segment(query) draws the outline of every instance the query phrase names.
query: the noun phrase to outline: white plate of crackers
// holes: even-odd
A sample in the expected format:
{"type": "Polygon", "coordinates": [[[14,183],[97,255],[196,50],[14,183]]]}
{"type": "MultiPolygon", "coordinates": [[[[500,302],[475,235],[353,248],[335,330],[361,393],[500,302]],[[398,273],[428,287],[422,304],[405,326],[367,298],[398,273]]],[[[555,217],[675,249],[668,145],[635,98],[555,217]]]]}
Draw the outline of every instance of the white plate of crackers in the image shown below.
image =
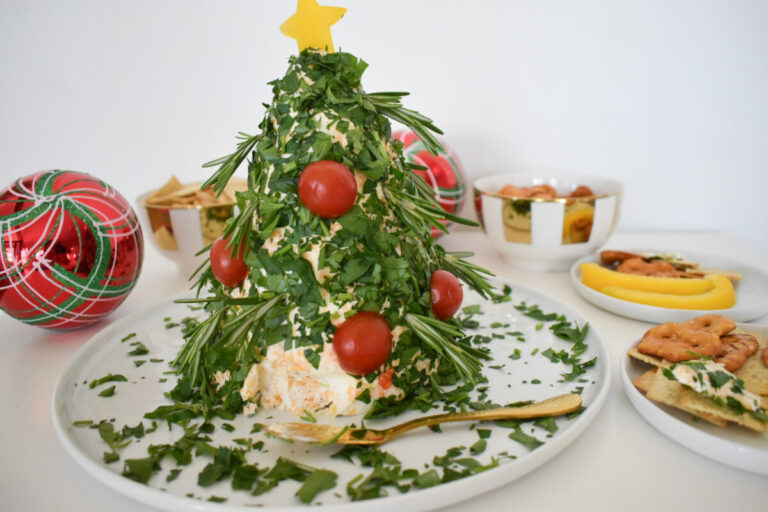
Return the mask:
{"type": "MultiPolygon", "coordinates": [[[[758,420],[747,411],[740,414],[725,406],[703,396],[692,389],[669,377],[672,368],[679,367],[659,356],[640,353],[637,349],[641,342],[635,341],[627,349],[627,356],[622,359],[621,378],[626,394],[635,408],[652,426],[671,439],[697,453],[724,464],[750,472],[768,476],[768,424],[758,420]]],[[[768,368],[764,361],[763,351],[768,351],[768,326],[745,324],[736,324],[736,329],[730,334],[739,333],[751,335],[758,344],[758,349],[749,356],[749,350],[740,356],[746,361],[732,374],[742,381],[747,392],[757,400],[762,400],[762,409],[768,408],[768,368]]],[[[712,357],[713,361],[723,361],[717,357],[712,357]]]]}
{"type": "MultiPolygon", "coordinates": [[[[571,282],[578,293],[587,301],[599,307],[615,314],[647,322],[658,323],[687,320],[693,316],[714,313],[725,315],[738,322],[746,322],[754,320],[768,313],[768,273],[730,258],[694,251],[686,251],[683,257],[689,261],[700,262],[702,267],[722,269],[732,279],[736,295],[736,304],[729,309],[709,310],[678,309],[647,305],[624,300],[607,295],[585,285],[582,281],[581,263],[601,263],[600,253],[595,253],[580,259],[573,264],[570,271],[571,282]]],[[[652,250],[635,249],[630,252],[641,254],[675,254],[670,250],[652,250]]]]}

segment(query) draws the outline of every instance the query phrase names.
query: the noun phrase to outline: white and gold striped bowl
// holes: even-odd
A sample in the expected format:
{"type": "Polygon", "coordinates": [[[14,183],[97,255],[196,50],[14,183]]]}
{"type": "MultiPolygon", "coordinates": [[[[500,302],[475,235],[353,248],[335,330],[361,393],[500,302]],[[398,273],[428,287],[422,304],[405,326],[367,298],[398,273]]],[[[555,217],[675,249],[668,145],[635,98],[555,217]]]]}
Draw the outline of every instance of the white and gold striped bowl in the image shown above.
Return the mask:
{"type": "Polygon", "coordinates": [[[514,265],[532,270],[547,271],[558,271],[567,270],[573,261],[595,251],[605,244],[618,222],[623,186],[617,180],[574,173],[561,174],[513,173],[487,176],[476,180],[474,184],[474,202],[479,220],[492,246],[514,265]],[[594,196],[573,198],[563,197],[552,199],[510,198],[497,194],[506,185],[526,187],[545,184],[554,187],[559,195],[567,196],[580,185],[586,185],[594,191],[594,196]]]}
{"type": "Polygon", "coordinates": [[[140,195],[136,200],[138,213],[144,228],[145,236],[157,251],[167,258],[177,263],[181,272],[189,276],[206,260],[207,254],[195,255],[223,233],[227,220],[232,217],[236,206],[234,202],[230,204],[208,205],[182,205],[174,206],[148,205],[145,200],[152,192],[140,195]]]}

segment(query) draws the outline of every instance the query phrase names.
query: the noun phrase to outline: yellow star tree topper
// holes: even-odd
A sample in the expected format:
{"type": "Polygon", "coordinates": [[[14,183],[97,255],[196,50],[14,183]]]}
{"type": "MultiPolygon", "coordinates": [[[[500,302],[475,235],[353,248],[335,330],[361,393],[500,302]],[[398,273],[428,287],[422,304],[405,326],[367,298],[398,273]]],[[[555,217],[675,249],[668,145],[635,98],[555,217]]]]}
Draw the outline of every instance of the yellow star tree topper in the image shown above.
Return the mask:
{"type": "Polygon", "coordinates": [[[299,53],[306,48],[314,48],[334,52],[330,27],[343,17],[348,9],[340,7],[320,6],[316,0],[298,0],[297,11],[282,24],[280,28],[283,34],[298,41],[299,53]]]}

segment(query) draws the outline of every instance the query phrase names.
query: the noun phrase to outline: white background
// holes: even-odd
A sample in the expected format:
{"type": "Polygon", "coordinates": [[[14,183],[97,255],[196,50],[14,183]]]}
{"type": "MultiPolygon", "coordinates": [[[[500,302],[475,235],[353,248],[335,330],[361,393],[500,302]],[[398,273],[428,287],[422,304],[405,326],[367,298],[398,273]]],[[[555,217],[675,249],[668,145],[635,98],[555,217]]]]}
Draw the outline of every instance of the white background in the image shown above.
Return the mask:
{"type": "MultiPolygon", "coordinates": [[[[371,63],[363,82],[367,90],[407,90],[413,93],[406,103],[434,119],[461,158],[470,178],[501,171],[576,171],[615,177],[627,186],[620,229],[693,230],[731,232],[764,256],[768,254],[768,33],[768,1],[643,0],[515,1],[327,0],[350,9],[334,30],[334,43],[371,63]]],[[[25,0],[0,0],[0,187],[33,171],[50,168],[77,169],[99,176],[131,199],[175,173],[185,181],[207,177],[200,164],[231,151],[236,131],[255,132],[271,90],[265,83],[282,75],[296,43],[280,34],[278,27],[294,10],[295,1],[25,0]]]]}

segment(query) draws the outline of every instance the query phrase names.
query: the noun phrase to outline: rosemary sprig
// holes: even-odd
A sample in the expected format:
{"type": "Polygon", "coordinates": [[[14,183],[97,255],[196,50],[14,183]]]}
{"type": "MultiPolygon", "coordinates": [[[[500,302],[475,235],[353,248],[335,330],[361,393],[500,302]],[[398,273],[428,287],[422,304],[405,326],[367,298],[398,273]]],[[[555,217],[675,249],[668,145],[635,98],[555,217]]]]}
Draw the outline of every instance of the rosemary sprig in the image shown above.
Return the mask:
{"type": "Polygon", "coordinates": [[[405,321],[417,336],[434,350],[449,360],[463,380],[475,384],[482,375],[481,371],[482,365],[481,360],[487,360],[491,357],[463,341],[463,333],[448,323],[436,319],[412,313],[405,315],[405,321]]]}
{"type": "Polygon", "coordinates": [[[475,222],[447,212],[438,205],[434,200],[429,200],[392,187],[386,187],[385,193],[390,204],[402,220],[416,233],[423,233],[426,226],[433,226],[447,233],[449,231],[440,220],[447,219],[456,223],[471,226],[478,226],[475,222]]]}
{"type": "Polygon", "coordinates": [[[176,367],[176,373],[187,375],[191,384],[194,386],[198,383],[198,374],[202,374],[203,355],[206,347],[214,338],[218,332],[220,324],[228,308],[223,308],[211,313],[210,317],[201,322],[193,331],[188,338],[184,346],[179,352],[173,361],[171,366],[176,367]]]}
{"type": "MultiPolygon", "coordinates": [[[[405,174],[404,178],[405,180],[404,188],[413,194],[426,200],[433,200],[436,206],[439,206],[436,197],[437,192],[430,186],[422,176],[414,172],[410,172],[405,174]]],[[[418,165],[409,163],[408,167],[414,170],[428,170],[428,168],[418,165]]]]}
{"type": "Polygon", "coordinates": [[[173,302],[180,304],[204,304],[218,302],[228,305],[241,306],[248,306],[261,304],[266,299],[272,298],[273,294],[270,292],[265,292],[258,296],[244,297],[231,297],[226,295],[218,294],[214,296],[185,299],[178,299],[173,302]]]}
{"type": "Polygon", "coordinates": [[[222,236],[228,240],[227,246],[232,256],[245,254],[247,246],[253,226],[253,217],[257,209],[258,202],[254,201],[249,201],[243,206],[239,212],[226,227],[222,236]]]}
{"type": "Polygon", "coordinates": [[[202,189],[212,186],[217,195],[223,191],[229,180],[240,165],[260,139],[261,135],[250,135],[243,132],[239,132],[236,138],[240,141],[235,151],[229,155],[225,156],[219,158],[203,164],[204,168],[220,166],[201,187],[202,189]]]}
{"type": "Polygon", "coordinates": [[[431,119],[413,110],[402,107],[401,98],[410,94],[406,92],[380,92],[378,93],[367,93],[363,94],[363,98],[369,102],[379,113],[403,124],[408,127],[420,137],[425,146],[432,154],[436,154],[442,146],[432,132],[442,134],[443,132],[433,124],[431,119]]]}
{"type": "Polygon", "coordinates": [[[463,259],[474,254],[470,252],[446,252],[441,246],[437,246],[435,250],[440,263],[439,267],[450,272],[463,281],[484,298],[492,297],[494,288],[482,274],[493,276],[494,274],[487,270],[463,259]]]}
{"type": "Polygon", "coordinates": [[[283,301],[288,297],[287,294],[280,294],[271,299],[260,304],[244,308],[231,320],[223,324],[222,329],[223,335],[220,343],[224,346],[228,346],[239,342],[238,351],[238,360],[245,360],[255,344],[260,341],[260,337],[250,337],[246,334],[254,329],[271,310],[277,304],[283,301]]]}
{"type": "Polygon", "coordinates": [[[239,355],[246,356],[251,345],[246,333],[255,328],[268,312],[279,302],[286,298],[286,294],[281,294],[255,305],[243,307],[228,318],[227,314],[232,310],[227,305],[211,313],[211,316],[203,321],[193,330],[184,346],[171,364],[176,368],[176,373],[187,376],[191,385],[204,387],[205,382],[200,382],[198,377],[205,375],[204,363],[206,350],[213,343],[220,343],[224,346],[239,342],[246,344],[239,347],[239,355]]]}

